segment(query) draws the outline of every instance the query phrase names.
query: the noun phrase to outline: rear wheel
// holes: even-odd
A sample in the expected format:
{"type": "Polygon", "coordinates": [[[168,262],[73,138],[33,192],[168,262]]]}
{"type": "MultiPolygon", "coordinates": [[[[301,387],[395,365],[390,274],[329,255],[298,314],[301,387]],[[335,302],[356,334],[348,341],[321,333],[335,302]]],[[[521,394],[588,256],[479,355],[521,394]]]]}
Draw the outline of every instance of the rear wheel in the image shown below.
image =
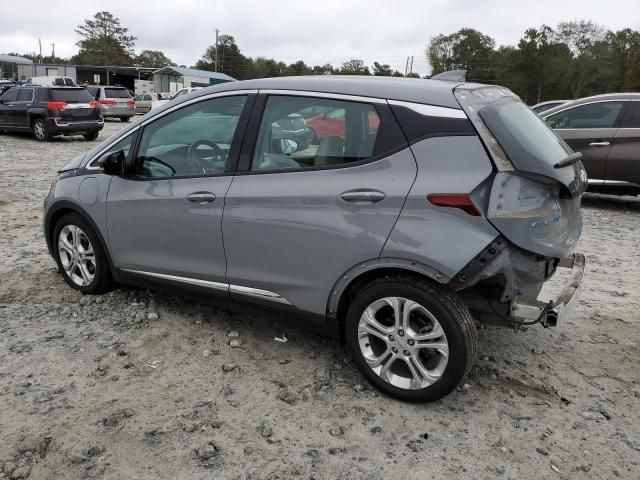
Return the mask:
{"type": "Polygon", "coordinates": [[[93,131],[83,135],[84,139],[90,141],[97,139],[99,135],[99,131],[93,131]]]}
{"type": "Polygon", "coordinates": [[[131,117],[122,117],[119,119],[123,122],[129,122],[130,118],[131,117]]]}
{"type": "Polygon", "coordinates": [[[370,383],[392,397],[411,402],[425,402],[437,400],[451,392],[467,375],[475,359],[477,339],[475,324],[468,309],[453,292],[443,287],[415,278],[398,276],[381,278],[369,284],[356,294],[348,309],[345,321],[345,334],[347,346],[358,369],[370,383]]]}
{"type": "Polygon", "coordinates": [[[108,290],[111,285],[111,277],[106,255],[96,234],[87,221],[77,214],[71,213],[64,216],[57,222],[54,232],[53,243],[55,260],[66,281],[71,287],[84,293],[93,294],[99,294],[108,290]]]}
{"type": "Polygon", "coordinates": [[[32,132],[35,138],[39,141],[45,141],[50,140],[51,136],[48,130],[48,128],[44,119],[38,118],[33,121],[32,126],[32,132]]]}

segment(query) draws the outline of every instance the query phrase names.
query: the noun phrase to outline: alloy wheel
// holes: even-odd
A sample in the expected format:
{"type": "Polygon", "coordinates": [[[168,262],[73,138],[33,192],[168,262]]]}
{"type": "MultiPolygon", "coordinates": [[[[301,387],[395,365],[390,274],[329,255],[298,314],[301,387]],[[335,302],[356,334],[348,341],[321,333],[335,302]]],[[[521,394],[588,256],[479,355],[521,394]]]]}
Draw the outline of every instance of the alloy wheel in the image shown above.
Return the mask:
{"type": "Polygon", "coordinates": [[[78,286],[85,287],[91,284],[95,278],[96,270],[96,263],[94,250],[88,237],[79,227],[70,224],[64,226],[61,230],[58,239],[58,252],[62,266],[72,282],[78,286]]]}
{"type": "Polygon", "coordinates": [[[44,123],[40,121],[36,121],[34,124],[34,133],[37,139],[40,140],[44,139],[46,135],[44,123]]]}
{"type": "Polygon", "coordinates": [[[358,326],[358,342],[362,353],[370,369],[386,382],[398,388],[413,390],[426,388],[439,380],[445,371],[449,356],[449,347],[446,335],[437,319],[428,309],[416,302],[402,297],[386,297],[375,301],[368,306],[361,315],[358,326]]]}

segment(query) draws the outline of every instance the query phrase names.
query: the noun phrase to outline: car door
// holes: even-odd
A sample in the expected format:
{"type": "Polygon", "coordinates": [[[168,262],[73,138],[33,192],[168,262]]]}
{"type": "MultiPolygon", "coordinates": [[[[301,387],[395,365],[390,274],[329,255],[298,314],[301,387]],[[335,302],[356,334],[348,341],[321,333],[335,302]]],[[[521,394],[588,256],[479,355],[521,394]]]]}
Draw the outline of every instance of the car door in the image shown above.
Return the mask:
{"type": "Polygon", "coordinates": [[[583,154],[582,160],[591,183],[604,181],[607,160],[623,109],[624,103],[619,100],[607,100],[587,103],[568,108],[544,117],[545,121],[576,151],[583,154]]]}
{"type": "Polygon", "coordinates": [[[34,92],[34,88],[27,88],[23,87],[23,88],[18,89],[18,96],[11,113],[15,128],[26,129],[30,128],[28,115],[28,111],[32,105],[34,92]]]}
{"type": "Polygon", "coordinates": [[[227,194],[223,219],[224,243],[228,261],[227,278],[232,296],[249,297],[292,305],[302,310],[324,315],[332,287],[344,272],[361,262],[378,257],[398,216],[416,174],[416,163],[387,104],[369,99],[351,101],[294,94],[283,95],[271,94],[257,102],[240,159],[239,169],[227,194]],[[282,137],[278,125],[291,114],[299,114],[312,107],[328,107],[332,109],[344,109],[345,129],[343,136],[335,135],[322,138],[317,145],[306,145],[299,151],[296,140],[282,137]],[[381,119],[380,128],[369,130],[369,115],[376,115],[381,119]],[[264,112],[257,106],[265,102],[264,112]]]}
{"type": "Polygon", "coordinates": [[[615,181],[622,181],[640,184],[640,100],[626,102],[627,106],[619,128],[617,129],[609,155],[607,162],[605,179],[610,182],[615,181]]]}
{"type": "Polygon", "coordinates": [[[130,273],[226,291],[225,269],[226,263],[222,242],[221,221],[225,195],[232,180],[232,173],[253,98],[247,95],[219,95],[215,97],[200,98],[153,119],[143,126],[139,141],[126,175],[113,178],[109,187],[107,203],[107,224],[110,248],[115,266],[130,273]]]}
{"type": "Polygon", "coordinates": [[[14,118],[12,114],[13,108],[18,95],[18,88],[12,88],[5,93],[2,98],[2,103],[0,103],[0,127],[9,128],[14,128],[14,118]]]}

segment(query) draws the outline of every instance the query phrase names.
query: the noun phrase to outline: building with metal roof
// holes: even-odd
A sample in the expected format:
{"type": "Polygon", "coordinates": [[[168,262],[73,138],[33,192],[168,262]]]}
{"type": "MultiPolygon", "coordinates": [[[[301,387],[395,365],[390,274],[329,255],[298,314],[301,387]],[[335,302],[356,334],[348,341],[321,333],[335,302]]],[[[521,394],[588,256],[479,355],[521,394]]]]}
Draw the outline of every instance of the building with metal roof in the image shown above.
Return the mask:
{"type": "Polygon", "coordinates": [[[223,73],[176,66],[167,66],[153,72],[155,92],[173,92],[181,88],[194,87],[202,87],[227,82],[235,81],[235,79],[223,73]]]}

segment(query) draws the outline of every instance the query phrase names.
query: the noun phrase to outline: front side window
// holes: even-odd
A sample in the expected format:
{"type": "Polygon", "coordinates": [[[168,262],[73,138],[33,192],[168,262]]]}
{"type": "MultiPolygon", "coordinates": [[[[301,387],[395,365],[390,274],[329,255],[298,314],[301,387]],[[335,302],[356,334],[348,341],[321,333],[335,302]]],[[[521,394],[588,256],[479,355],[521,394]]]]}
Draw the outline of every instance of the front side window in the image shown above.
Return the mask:
{"type": "Polygon", "coordinates": [[[215,175],[224,173],[237,126],[246,101],[246,96],[231,96],[203,101],[187,106],[163,116],[146,127],[143,132],[136,158],[135,176],[156,178],[215,175]]]}
{"type": "Polygon", "coordinates": [[[604,128],[614,128],[623,106],[623,102],[617,101],[611,101],[609,102],[599,102],[580,105],[557,113],[549,116],[546,120],[550,127],[556,129],[604,128]]]}
{"type": "Polygon", "coordinates": [[[18,94],[18,90],[17,88],[13,88],[4,94],[3,99],[5,102],[9,102],[16,101],[18,94]]]}
{"type": "Polygon", "coordinates": [[[286,96],[269,96],[262,119],[251,169],[260,170],[300,169],[316,167],[339,166],[368,159],[374,156],[380,118],[374,106],[370,104],[329,99],[286,96]]]}

